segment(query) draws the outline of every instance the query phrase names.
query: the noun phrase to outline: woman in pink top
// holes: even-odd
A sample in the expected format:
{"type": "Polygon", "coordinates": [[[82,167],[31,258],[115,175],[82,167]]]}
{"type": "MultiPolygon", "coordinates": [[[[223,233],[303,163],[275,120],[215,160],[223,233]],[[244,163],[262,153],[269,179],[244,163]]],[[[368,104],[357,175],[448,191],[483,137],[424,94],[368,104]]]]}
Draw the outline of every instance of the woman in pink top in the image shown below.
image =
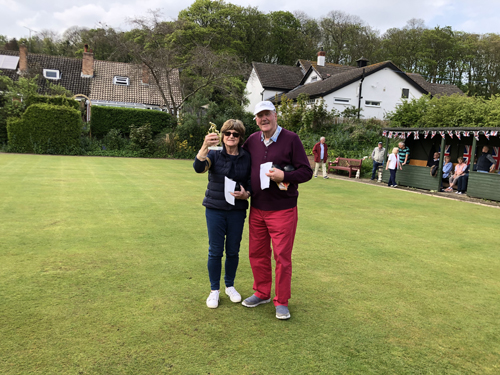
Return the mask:
{"type": "Polygon", "coordinates": [[[457,158],[458,163],[455,167],[454,173],[453,175],[449,177],[449,187],[444,191],[451,192],[452,192],[454,187],[456,188],[457,179],[465,173],[465,168],[466,170],[467,165],[462,157],[457,158]]]}

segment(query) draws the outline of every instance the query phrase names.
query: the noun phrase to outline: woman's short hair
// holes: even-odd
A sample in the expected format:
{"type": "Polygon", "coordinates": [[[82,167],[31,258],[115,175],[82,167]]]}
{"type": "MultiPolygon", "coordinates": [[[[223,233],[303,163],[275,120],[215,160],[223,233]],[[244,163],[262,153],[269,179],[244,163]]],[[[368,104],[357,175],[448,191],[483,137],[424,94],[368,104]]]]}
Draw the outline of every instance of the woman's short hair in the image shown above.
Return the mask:
{"type": "Polygon", "coordinates": [[[444,158],[444,159],[451,160],[451,157],[448,155],[447,154],[444,158]]]}
{"type": "Polygon", "coordinates": [[[462,163],[464,160],[464,158],[462,157],[458,157],[457,159],[458,163],[462,163]]]}
{"type": "Polygon", "coordinates": [[[223,133],[230,130],[234,130],[239,133],[240,137],[239,138],[239,145],[243,144],[244,140],[245,132],[246,130],[244,125],[242,121],[233,119],[228,119],[230,120],[225,121],[221,129],[221,133],[223,133]]]}
{"type": "Polygon", "coordinates": [[[395,153],[399,151],[399,148],[398,147],[394,147],[392,151],[392,153],[395,153]]]}

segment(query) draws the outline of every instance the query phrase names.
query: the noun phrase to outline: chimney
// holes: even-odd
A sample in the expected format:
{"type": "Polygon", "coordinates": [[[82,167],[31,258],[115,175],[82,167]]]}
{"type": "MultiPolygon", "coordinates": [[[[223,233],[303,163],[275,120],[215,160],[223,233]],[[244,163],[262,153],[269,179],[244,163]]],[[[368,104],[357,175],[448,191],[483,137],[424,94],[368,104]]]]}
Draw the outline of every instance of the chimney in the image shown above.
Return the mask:
{"type": "Polygon", "coordinates": [[[317,65],[320,66],[325,66],[325,58],[326,54],[323,50],[323,47],[321,47],[319,52],[317,54],[317,65]]]}
{"type": "Polygon", "coordinates": [[[93,68],[94,58],[92,49],[89,50],[88,45],[89,44],[85,44],[84,49],[83,55],[82,68],[81,77],[84,78],[92,78],[94,75],[94,66],[93,68]]]}
{"type": "Polygon", "coordinates": [[[149,69],[146,64],[143,63],[142,66],[142,84],[147,85],[149,85],[149,69]]]}
{"type": "Polygon", "coordinates": [[[369,60],[363,57],[359,58],[361,59],[356,60],[357,64],[358,69],[359,68],[366,67],[369,61],[369,60]]]}
{"type": "Polygon", "coordinates": [[[20,74],[27,73],[28,69],[28,53],[26,45],[23,44],[19,46],[19,70],[20,74]]]}

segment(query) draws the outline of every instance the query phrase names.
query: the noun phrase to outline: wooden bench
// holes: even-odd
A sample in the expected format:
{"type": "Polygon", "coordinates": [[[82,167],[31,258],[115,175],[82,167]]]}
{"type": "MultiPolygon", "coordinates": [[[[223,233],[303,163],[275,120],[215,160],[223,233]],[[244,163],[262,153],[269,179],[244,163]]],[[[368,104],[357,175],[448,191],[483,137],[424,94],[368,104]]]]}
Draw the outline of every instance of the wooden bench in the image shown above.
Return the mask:
{"type": "Polygon", "coordinates": [[[327,170],[329,174],[331,170],[344,170],[349,172],[349,179],[350,177],[351,179],[353,170],[355,172],[361,169],[362,161],[362,159],[357,159],[343,158],[337,157],[334,162],[330,162],[329,161],[327,170]]]}

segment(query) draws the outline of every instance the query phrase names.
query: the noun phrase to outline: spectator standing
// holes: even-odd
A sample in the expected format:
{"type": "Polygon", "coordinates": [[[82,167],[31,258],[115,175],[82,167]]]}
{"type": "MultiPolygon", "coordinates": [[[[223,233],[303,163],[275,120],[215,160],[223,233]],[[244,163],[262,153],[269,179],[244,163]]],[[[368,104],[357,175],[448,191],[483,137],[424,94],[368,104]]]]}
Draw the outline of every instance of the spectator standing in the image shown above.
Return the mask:
{"type": "Polygon", "coordinates": [[[496,165],[496,161],[495,160],[489,152],[489,147],[487,146],[483,146],[482,151],[482,155],[478,158],[477,163],[477,172],[483,173],[487,173],[495,171],[494,170],[496,165]]]}
{"type": "Polygon", "coordinates": [[[398,156],[398,147],[394,147],[391,154],[388,156],[388,160],[386,166],[386,170],[389,169],[390,173],[390,177],[389,179],[388,186],[393,188],[397,187],[396,182],[396,172],[399,165],[400,170],[401,169],[402,169],[398,156]]]}
{"type": "Polygon", "coordinates": [[[273,300],[276,311],[276,319],[290,319],[288,304],[291,294],[292,261],[291,257],[298,218],[297,204],[298,196],[298,184],[306,182],[312,178],[313,172],[300,139],[296,134],[280,127],[277,123],[277,116],[274,104],[266,100],[257,104],[254,111],[255,119],[260,131],[249,136],[243,147],[251,156],[251,179],[252,195],[249,219],[249,257],[254,279],[253,289],[256,293],[241,302],[245,307],[254,307],[271,301],[272,273],[271,253],[276,261],[275,274],[275,296],[273,300]],[[261,165],[269,162],[282,167],[285,171],[272,167],[265,175],[271,180],[261,179],[261,165]],[[288,190],[282,190],[277,186],[278,182],[289,182],[288,190]],[[288,166],[293,166],[293,171],[286,171],[288,166]],[[265,186],[270,181],[269,187],[265,186]]]}
{"type": "Polygon", "coordinates": [[[316,143],[313,149],[313,153],[314,157],[315,165],[314,177],[317,179],[318,171],[321,164],[323,176],[324,180],[329,178],[327,174],[326,168],[326,164],[328,156],[328,148],[325,137],[321,137],[320,142],[316,143]]]}
{"type": "Polygon", "coordinates": [[[383,165],[384,160],[385,148],[383,148],[383,143],[379,142],[377,147],[373,149],[371,156],[369,157],[373,159],[373,167],[372,171],[371,180],[375,180],[375,174],[378,170],[379,167],[383,165]]]}
{"type": "Polygon", "coordinates": [[[410,160],[410,149],[406,146],[404,142],[399,142],[399,150],[398,150],[400,166],[402,169],[402,166],[408,164],[410,160]]]}

